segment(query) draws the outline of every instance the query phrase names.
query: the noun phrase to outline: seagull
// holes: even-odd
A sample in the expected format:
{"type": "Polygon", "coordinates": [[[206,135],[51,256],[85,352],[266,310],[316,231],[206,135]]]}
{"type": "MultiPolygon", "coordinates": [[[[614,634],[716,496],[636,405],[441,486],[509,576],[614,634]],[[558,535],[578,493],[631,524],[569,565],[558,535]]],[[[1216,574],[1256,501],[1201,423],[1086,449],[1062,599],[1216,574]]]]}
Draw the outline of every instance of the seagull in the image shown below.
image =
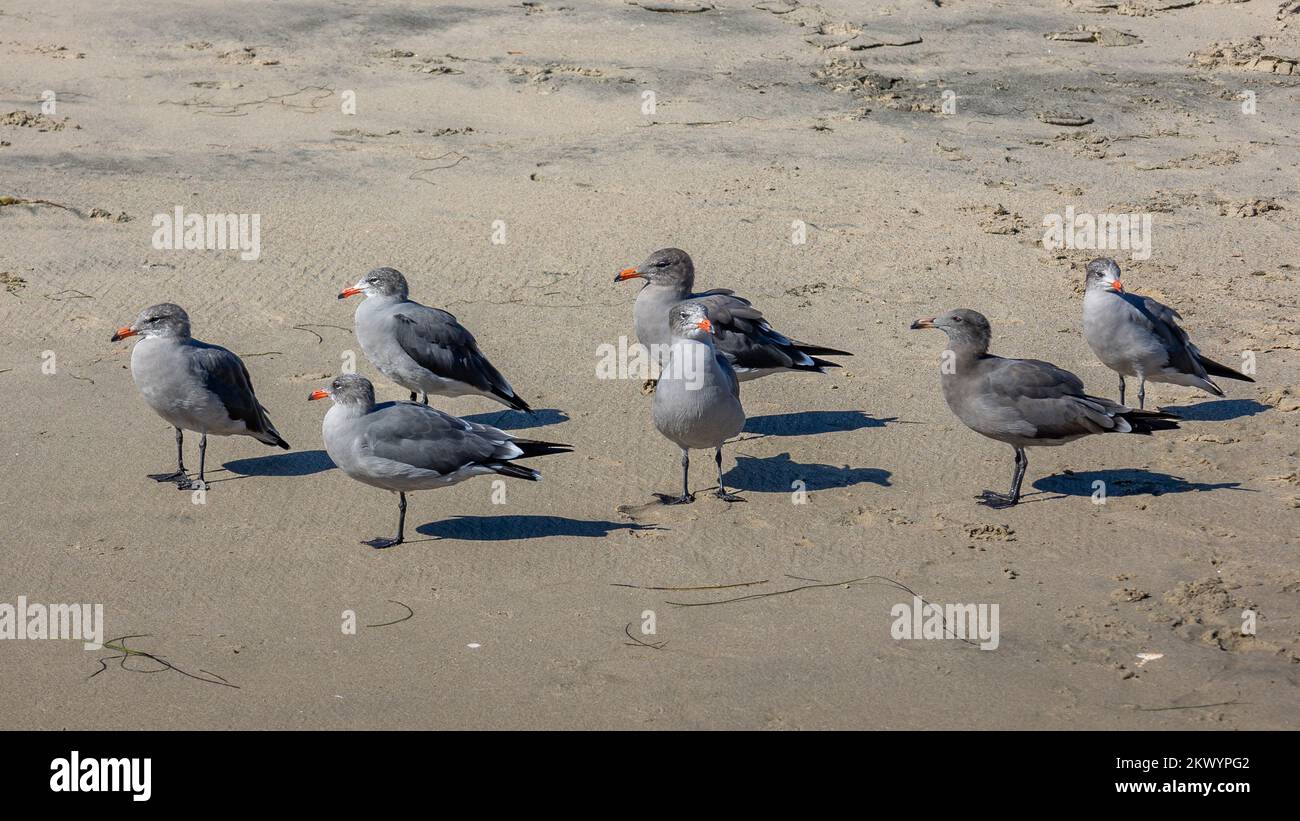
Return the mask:
{"type": "Polygon", "coordinates": [[[950,347],[940,374],[943,394],[950,409],[967,427],[984,436],[1011,445],[1015,452],[1015,470],[1010,492],[1005,495],[986,490],[976,499],[992,508],[1007,508],[1017,503],[1028,463],[1026,447],[1061,445],[1090,434],[1113,433],[1149,434],[1158,430],[1178,429],[1177,417],[1172,414],[1134,410],[1111,401],[1086,394],[1081,380],[1073,374],[1044,361],[1002,358],[988,353],[992,333],[987,318],[970,309],[955,309],[932,319],[920,319],[912,323],[911,329],[938,328],[947,334],[950,347]]]}
{"type": "Polygon", "coordinates": [[[739,398],[739,385],[737,377],[726,357],[717,352],[712,341],[714,326],[704,305],[697,302],[685,302],[671,308],[667,314],[671,340],[667,362],[662,371],[653,401],[653,420],[658,431],[681,449],[683,492],[680,497],[655,494],[663,504],[680,504],[694,502],[689,487],[689,450],[713,448],[718,472],[718,498],[728,502],[743,501],[740,497],[727,493],[723,480],[721,445],[741,431],[745,422],[745,414],[739,398]]]}
{"type": "Polygon", "coordinates": [[[373,270],[337,295],[340,300],[359,294],[366,294],[355,315],[356,335],[368,359],[385,376],[410,391],[412,402],[422,393],[424,404],[428,404],[428,394],[446,396],[481,395],[513,409],[531,412],[528,403],[516,395],[510,384],[480,351],[473,335],[448,312],[422,305],[409,299],[407,281],[399,271],[388,266],[373,270]]]}
{"type": "Polygon", "coordinates": [[[414,401],[375,403],[373,385],[368,379],[352,373],[337,376],[326,389],[312,391],[308,400],[332,399],[333,405],[325,415],[322,430],[325,448],[332,461],[348,476],[362,483],[399,493],[399,520],[396,538],[378,538],[361,543],[378,549],[403,543],[407,492],[449,486],[479,475],[491,474],[534,481],[542,479],[538,471],[512,463],[515,459],[570,452],[568,445],[516,438],[496,428],[464,420],[414,401]]]}
{"type": "Polygon", "coordinates": [[[1175,310],[1149,297],[1144,297],[1125,291],[1120,279],[1120,269],[1114,260],[1105,257],[1091,260],[1086,267],[1083,324],[1085,340],[1102,363],[1120,375],[1119,402],[1124,403],[1126,376],[1139,378],[1139,408],[1145,407],[1145,381],[1170,383],[1197,387],[1218,396],[1224,396],[1224,392],[1210,379],[1210,375],[1254,383],[1252,378],[1203,356],[1176,321],[1182,316],[1175,310]]]}
{"type": "Polygon", "coordinates": [[[180,307],[169,302],[144,309],[132,324],[118,329],[110,339],[114,342],[133,336],[144,337],[132,350],[131,365],[133,380],[148,405],[175,428],[177,451],[177,471],[171,474],[153,474],[148,477],[160,482],[174,482],[180,490],[204,489],[207,435],[246,435],[266,444],[289,450],[290,445],[277,432],[256,398],[248,371],[240,358],[225,348],[192,339],[189,315],[180,307]],[[200,433],[200,468],[197,480],[191,481],[183,463],[183,430],[200,433]]]}
{"type": "Polygon", "coordinates": [[[699,302],[705,306],[714,329],[716,349],[731,361],[738,380],[746,381],[775,373],[797,371],[825,373],[824,368],[841,366],[816,356],[851,356],[848,352],[797,342],[775,331],[750,302],[723,288],[693,294],[694,268],[690,255],[680,249],[667,248],[656,251],[638,266],[623,269],[614,278],[615,283],[637,278],[647,281],[637,296],[634,307],[634,326],[639,343],[649,349],[653,361],[663,364],[670,342],[667,316],[669,308],[683,301],[699,302]]]}

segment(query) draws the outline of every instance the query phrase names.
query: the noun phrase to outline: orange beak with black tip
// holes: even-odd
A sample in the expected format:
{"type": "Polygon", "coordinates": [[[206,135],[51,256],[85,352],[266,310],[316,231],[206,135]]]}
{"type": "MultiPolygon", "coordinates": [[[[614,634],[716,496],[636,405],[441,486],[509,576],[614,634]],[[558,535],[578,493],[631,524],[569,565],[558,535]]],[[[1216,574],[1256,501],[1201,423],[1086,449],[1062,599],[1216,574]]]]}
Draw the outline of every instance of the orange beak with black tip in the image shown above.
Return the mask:
{"type": "Polygon", "coordinates": [[[629,267],[622,270],[615,276],[614,281],[616,283],[634,278],[645,278],[643,274],[639,273],[635,267],[629,267]]]}
{"type": "Polygon", "coordinates": [[[134,330],[129,326],[125,326],[118,329],[112,336],[110,341],[115,342],[119,341],[128,337],[138,335],[138,332],[134,330]]]}
{"type": "Polygon", "coordinates": [[[338,294],[337,299],[341,300],[356,295],[364,293],[363,289],[354,286],[350,286],[345,288],[338,294]]]}
{"type": "Polygon", "coordinates": [[[1110,289],[1115,292],[1120,293],[1124,293],[1122,282],[1118,279],[1114,279],[1110,284],[1110,289]]]}
{"type": "Polygon", "coordinates": [[[317,400],[329,398],[329,393],[324,390],[315,390],[308,396],[308,401],[312,401],[317,400]]]}
{"type": "Polygon", "coordinates": [[[919,319],[915,321],[910,325],[910,329],[928,329],[936,327],[934,324],[934,317],[926,319],[919,319]]]}

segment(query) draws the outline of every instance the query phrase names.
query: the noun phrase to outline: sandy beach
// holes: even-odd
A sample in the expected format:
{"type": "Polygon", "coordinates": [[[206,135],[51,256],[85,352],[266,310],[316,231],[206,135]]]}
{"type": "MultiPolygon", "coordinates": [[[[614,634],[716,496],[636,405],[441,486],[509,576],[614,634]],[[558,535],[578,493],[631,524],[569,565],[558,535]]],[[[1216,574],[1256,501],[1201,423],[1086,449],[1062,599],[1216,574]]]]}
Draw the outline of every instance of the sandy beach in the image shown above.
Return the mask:
{"type": "Polygon", "coordinates": [[[107,647],[87,651],[80,641],[0,640],[0,728],[1300,729],[1300,151],[1300,9],[1292,2],[701,0],[65,3],[0,0],[0,495],[0,602],[102,603],[107,647]],[[356,303],[335,296],[378,265],[402,270],[416,300],[453,312],[537,412],[530,417],[479,398],[431,399],[438,408],[575,450],[535,461],[544,482],[509,482],[502,501],[487,478],[410,496],[407,543],[382,551],[358,544],[394,527],[394,496],[344,477],[322,450],[323,404],[306,398],[353,362],[386,401],[407,397],[365,360],[352,330],[356,303]],[[1127,288],[1171,305],[1205,355],[1238,368],[1252,362],[1254,383],[1219,380],[1227,396],[1149,382],[1146,403],[1182,416],[1181,429],[1152,436],[1099,436],[1031,452],[1023,502],[1005,511],[978,506],[974,495],[1010,482],[1011,449],[972,433],[945,407],[938,377],[944,336],[908,324],[960,306],[988,316],[995,354],[1052,361],[1112,400],[1119,386],[1081,336],[1084,265],[1098,254],[1116,257],[1127,288]],[[694,505],[652,506],[652,493],[678,490],[678,450],[655,430],[640,378],[597,379],[600,346],[633,340],[634,285],[610,280],[667,245],[690,251],[700,288],[735,288],[786,335],[854,352],[827,374],[779,374],[742,385],[746,430],[724,449],[725,480],[745,502],[716,500],[711,453],[693,456],[694,505]],[[239,353],[289,452],[242,437],[212,437],[202,498],[144,478],[174,465],[173,429],[144,404],[130,374],[131,344],[109,336],[158,301],[185,306],[197,337],[239,353]],[[897,640],[892,612],[915,595],[929,602],[998,605],[1000,638],[992,651],[958,640],[897,640]],[[1148,216],[1149,249],[1046,248],[1044,218],[1068,213],[1148,216]],[[157,233],[178,212],[257,216],[257,247],[169,248],[157,233]]]}

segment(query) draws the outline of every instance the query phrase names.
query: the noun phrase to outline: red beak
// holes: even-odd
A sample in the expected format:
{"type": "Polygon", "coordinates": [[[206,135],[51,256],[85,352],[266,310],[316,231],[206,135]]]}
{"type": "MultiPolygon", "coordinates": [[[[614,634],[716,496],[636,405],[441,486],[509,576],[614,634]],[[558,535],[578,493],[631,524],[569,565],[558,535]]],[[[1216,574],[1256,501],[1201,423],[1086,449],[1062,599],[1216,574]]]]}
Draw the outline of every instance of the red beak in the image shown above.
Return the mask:
{"type": "Polygon", "coordinates": [[[636,267],[630,267],[622,270],[615,276],[614,281],[615,283],[634,278],[644,278],[644,275],[638,273],[636,267]]]}
{"type": "Polygon", "coordinates": [[[125,326],[118,329],[112,336],[110,341],[116,342],[128,337],[138,335],[138,333],[128,326],[125,326]]]}
{"type": "Polygon", "coordinates": [[[309,395],[308,400],[310,401],[324,399],[329,397],[329,395],[326,391],[322,390],[315,390],[309,395]]]}
{"type": "Polygon", "coordinates": [[[698,328],[706,331],[713,334],[713,327],[710,319],[704,317],[697,325],[698,328]]]}
{"type": "Polygon", "coordinates": [[[1123,293],[1123,287],[1122,283],[1118,278],[1111,283],[1111,289],[1116,292],[1123,293]]]}
{"type": "Polygon", "coordinates": [[[353,286],[349,286],[342,290],[338,295],[337,299],[344,299],[359,294],[364,293],[362,289],[353,286]]]}

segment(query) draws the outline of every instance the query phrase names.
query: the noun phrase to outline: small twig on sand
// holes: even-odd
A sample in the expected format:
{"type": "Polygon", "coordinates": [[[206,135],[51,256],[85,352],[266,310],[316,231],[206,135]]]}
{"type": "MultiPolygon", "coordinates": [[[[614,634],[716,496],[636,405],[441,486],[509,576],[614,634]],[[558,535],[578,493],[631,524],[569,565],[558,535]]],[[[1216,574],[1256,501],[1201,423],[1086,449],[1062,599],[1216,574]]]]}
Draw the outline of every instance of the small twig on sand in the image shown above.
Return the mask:
{"type": "Polygon", "coordinates": [[[1232,701],[1216,703],[1180,706],[1151,707],[1133,706],[1136,711],[1150,712],[1176,710],[1208,708],[1246,704],[1248,702],[1232,701]]]}
{"type": "Polygon", "coordinates": [[[70,299],[94,299],[94,297],[78,290],[72,289],[66,289],[50,294],[46,294],[42,297],[52,301],[62,301],[70,299]]]}
{"type": "Polygon", "coordinates": [[[324,324],[301,324],[293,326],[291,329],[300,330],[310,333],[318,338],[318,344],[323,343],[323,337],[310,328],[333,328],[345,331],[351,334],[351,330],[338,325],[324,324]]]}
{"type": "Polygon", "coordinates": [[[737,583],[682,587],[648,586],[642,586],[626,583],[611,583],[612,586],[654,591],[689,591],[723,589],[757,585],[766,583],[770,580],[761,580],[757,581],[737,583]]]}
{"type": "MultiPolygon", "coordinates": [[[[876,575],[835,582],[822,582],[818,580],[787,576],[794,579],[810,583],[783,590],[760,593],[755,593],[728,599],[691,603],[668,601],[664,603],[678,607],[694,607],[726,604],[778,596],[813,589],[836,587],[845,587],[874,581],[886,583],[915,597],[925,604],[933,606],[933,604],[902,583],[887,577],[876,575]]],[[[978,642],[959,636],[949,628],[946,619],[941,616],[944,628],[952,637],[973,646],[978,646],[978,642]]]]}
{"type": "Polygon", "coordinates": [[[407,610],[407,615],[396,620],[372,625],[364,625],[369,628],[375,628],[393,625],[413,618],[413,610],[407,605],[399,601],[393,600],[386,600],[390,603],[398,604],[407,610]]]}
{"type": "Polygon", "coordinates": [[[219,675],[202,669],[198,671],[212,677],[207,678],[193,674],[178,667],[162,658],[151,653],[126,647],[125,643],[128,639],[149,637],[146,633],[119,637],[104,642],[103,647],[123,653],[122,655],[103,658],[97,660],[100,665],[100,669],[91,674],[88,679],[96,676],[108,669],[107,662],[117,660],[123,670],[142,673],[156,673],[170,670],[192,679],[206,683],[217,684],[235,689],[241,689],[219,675]],[[125,662],[133,656],[144,657],[160,665],[164,669],[152,670],[140,670],[127,667],[125,662]]]}
{"type": "Polygon", "coordinates": [[[419,169],[411,173],[407,179],[415,180],[432,184],[430,181],[424,179],[419,175],[433,171],[449,169],[457,165],[470,157],[451,151],[435,157],[429,157],[417,156],[417,159],[432,161],[436,161],[453,155],[457,157],[455,161],[445,165],[435,166],[429,168],[419,169]]]}
{"type": "Polygon", "coordinates": [[[10,196],[0,196],[0,207],[19,205],[23,205],[36,206],[40,205],[58,208],[65,210],[79,217],[83,217],[80,211],[75,208],[43,199],[29,199],[10,196]]]}
{"type": "Polygon", "coordinates": [[[667,642],[666,640],[658,642],[647,642],[643,641],[632,634],[631,629],[632,624],[628,623],[625,627],[625,633],[631,641],[623,643],[628,646],[637,646],[660,650],[666,646],[667,642]]]}

